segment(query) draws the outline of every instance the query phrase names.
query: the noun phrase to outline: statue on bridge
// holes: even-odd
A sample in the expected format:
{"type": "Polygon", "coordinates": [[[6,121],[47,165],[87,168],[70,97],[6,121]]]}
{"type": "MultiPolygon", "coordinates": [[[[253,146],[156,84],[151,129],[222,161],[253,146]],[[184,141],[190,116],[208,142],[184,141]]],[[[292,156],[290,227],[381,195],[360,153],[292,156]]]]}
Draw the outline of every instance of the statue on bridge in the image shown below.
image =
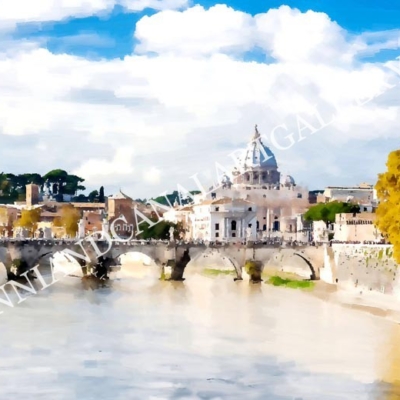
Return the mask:
{"type": "Polygon", "coordinates": [[[174,240],[174,228],[172,227],[171,226],[169,230],[170,242],[173,242],[174,240]]]}
{"type": "Polygon", "coordinates": [[[246,232],[246,236],[247,240],[251,240],[252,236],[252,232],[251,227],[247,227],[246,232]]]}

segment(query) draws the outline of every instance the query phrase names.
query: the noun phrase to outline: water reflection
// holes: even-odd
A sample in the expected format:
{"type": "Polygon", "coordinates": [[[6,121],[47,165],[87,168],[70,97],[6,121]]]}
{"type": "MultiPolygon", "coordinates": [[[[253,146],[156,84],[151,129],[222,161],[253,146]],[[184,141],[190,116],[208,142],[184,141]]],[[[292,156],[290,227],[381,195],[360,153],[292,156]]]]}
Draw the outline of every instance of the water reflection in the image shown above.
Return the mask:
{"type": "Polygon", "coordinates": [[[263,284],[250,284],[246,281],[233,282],[232,276],[207,277],[194,272],[188,274],[184,282],[159,282],[157,269],[130,264],[124,266],[109,286],[84,290],[82,281],[77,278],[66,278],[1,315],[0,330],[3,345],[0,349],[0,385],[2,398],[25,399],[47,398],[56,399],[261,399],[395,399],[397,391],[394,386],[377,382],[383,380],[393,384],[399,377],[400,358],[393,347],[400,339],[398,326],[375,316],[329,303],[295,290],[277,288],[263,284]]]}

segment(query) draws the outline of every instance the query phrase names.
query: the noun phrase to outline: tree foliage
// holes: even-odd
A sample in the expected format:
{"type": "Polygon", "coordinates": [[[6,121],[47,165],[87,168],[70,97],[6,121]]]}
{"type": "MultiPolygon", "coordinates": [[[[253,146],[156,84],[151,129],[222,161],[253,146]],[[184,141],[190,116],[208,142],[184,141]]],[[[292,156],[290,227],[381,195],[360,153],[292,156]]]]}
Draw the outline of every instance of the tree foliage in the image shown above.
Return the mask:
{"type": "Polygon", "coordinates": [[[14,226],[24,228],[30,231],[30,232],[34,232],[37,228],[37,224],[40,220],[41,210],[40,208],[35,208],[37,209],[27,210],[26,209],[21,211],[21,217],[14,222],[14,226]]]}
{"type": "Polygon", "coordinates": [[[66,194],[73,195],[79,190],[85,190],[85,187],[80,184],[85,180],[75,175],[69,175],[66,171],[59,169],[54,169],[56,170],[49,171],[43,178],[44,181],[49,181],[51,185],[57,184],[59,188],[59,194],[66,194]]]}
{"type": "Polygon", "coordinates": [[[70,204],[67,204],[61,207],[60,212],[61,216],[54,219],[54,226],[64,227],[67,235],[71,236],[75,236],[78,231],[78,223],[80,219],[80,212],[74,207],[70,204]]]}
{"type": "MultiPolygon", "coordinates": [[[[187,204],[191,203],[191,199],[189,195],[185,194],[181,194],[180,195],[178,191],[174,191],[170,194],[165,195],[167,196],[160,196],[152,200],[160,204],[166,205],[167,206],[171,205],[172,206],[175,202],[176,201],[180,204],[187,204]]],[[[193,196],[202,193],[199,191],[190,191],[189,193],[193,196]]]]}
{"type": "Polygon", "coordinates": [[[104,188],[105,187],[101,186],[99,191],[99,195],[98,198],[100,203],[104,203],[105,201],[104,188]]]}
{"type": "Polygon", "coordinates": [[[331,223],[335,222],[336,214],[343,213],[357,213],[360,211],[360,207],[356,204],[343,202],[334,201],[329,203],[321,203],[311,207],[304,215],[304,219],[307,221],[319,221],[321,220],[327,223],[331,223]]]}
{"type": "Polygon", "coordinates": [[[380,202],[376,211],[377,217],[375,224],[382,234],[388,238],[394,249],[394,257],[397,262],[400,263],[400,150],[397,150],[390,153],[386,164],[387,170],[385,173],[379,174],[377,183],[375,187],[380,202]]]}
{"type": "Polygon", "coordinates": [[[27,173],[16,175],[9,173],[0,173],[0,189],[2,192],[2,202],[8,203],[17,200],[20,195],[25,195],[26,191],[26,185],[32,183],[43,187],[44,183],[48,180],[53,190],[56,185],[59,189],[57,194],[66,194],[73,195],[78,191],[82,191],[86,189],[82,184],[85,180],[75,175],[69,175],[66,171],[59,169],[49,171],[49,172],[42,177],[39,173],[27,173]]]}
{"type": "Polygon", "coordinates": [[[140,239],[153,239],[160,240],[158,239],[164,240],[170,238],[169,231],[172,226],[174,229],[174,238],[178,240],[184,231],[183,227],[181,223],[175,224],[168,221],[163,220],[159,221],[153,221],[157,223],[151,227],[146,223],[140,224],[140,230],[143,231],[140,235],[140,239]]]}
{"type": "Polygon", "coordinates": [[[90,202],[95,202],[95,200],[98,200],[99,196],[99,192],[96,190],[92,191],[89,195],[88,198],[90,202]]]}

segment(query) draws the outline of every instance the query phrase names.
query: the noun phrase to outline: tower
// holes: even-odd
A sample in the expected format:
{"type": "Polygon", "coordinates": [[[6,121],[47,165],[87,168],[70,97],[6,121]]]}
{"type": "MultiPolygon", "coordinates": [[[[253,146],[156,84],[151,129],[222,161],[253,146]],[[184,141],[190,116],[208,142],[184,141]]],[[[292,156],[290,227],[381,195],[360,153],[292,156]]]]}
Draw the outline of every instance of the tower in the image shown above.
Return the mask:
{"type": "Polygon", "coordinates": [[[39,186],[35,184],[30,184],[26,185],[26,204],[29,208],[30,207],[39,203],[39,186]]]}

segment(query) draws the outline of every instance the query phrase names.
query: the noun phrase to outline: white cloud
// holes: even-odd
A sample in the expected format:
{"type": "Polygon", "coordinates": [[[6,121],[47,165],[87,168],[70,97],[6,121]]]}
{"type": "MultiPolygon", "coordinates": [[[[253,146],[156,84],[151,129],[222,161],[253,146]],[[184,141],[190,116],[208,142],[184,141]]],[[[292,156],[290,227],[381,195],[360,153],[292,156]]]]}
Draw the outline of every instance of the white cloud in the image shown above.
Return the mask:
{"type": "MultiPolygon", "coordinates": [[[[288,143],[289,132],[298,141],[296,114],[301,115],[315,125],[318,120],[312,110],[315,105],[327,122],[336,108],[342,110],[332,125],[313,135],[304,130],[306,139],[285,152],[276,150],[278,162],[283,159],[284,168],[291,171],[297,181],[306,181],[313,188],[313,178],[328,184],[338,170],[342,172],[344,183],[353,183],[346,167],[335,163],[336,158],[352,156],[352,142],[365,142],[366,146],[383,137],[392,140],[398,139],[399,114],[398,91],[371,101],[363,106],[356,106],[356,99],[373,98],[388,89],[385,85],[396,73],[380,63],[362,63],[356,61],[357,51],[375,43],[373,38],[351,37],[323,13],[304,13],[284,7],[253,17],[223,6],[213,7],[209,11],[197,6],[183,12],[165,11],[142,19],[137,25],[136,35],[140,40],[141,55],[134,54],[123,59],[94,61],[69,55],[55,54],[34,46],[18,45],[12,50],[0,50],[0,83],[0,131],[2,143],[0,154],[4,167],[10,166],[19,169],[11,172],[25,172],[28,164],[24,160],[29,157],[29,170],[63,168],[85,177],[87,185],[115,185],[122,181],[127,192],[136,198],[160,193],[175,188],[178,182],[188,188],[196,187],[190,176],[196,173],[207,175],[210,169],[215,174],[215,160],[224,166],[230,162],[229,153],[243,144],[251,136],[253,124],[258,123],[261,133],[269,135],[276,125],[286,124],[289,130],[278,138],[288,143]],[[276,59],[275,63],[245,62],[238,57],[239,52],[251,51],[257,44],[276,59]],[[321,162],[324,151],[332,155],[321,162]],[[146,51],[159,53],[156,57],[146,55],[146,51]],[[31,151],[35,148],[40,151],[40,157],[31,151]],[[321,174],[325,164],[327,173],[321,174]]],[[[354,174],[374,176],[377,163],[365,164],[365,155],[360,152],[354,157],[354,174]]],[[[398,70],[400,79],[400,64],[392,64],[398,70]]],[[[386,154],[382,153],[382,168],[386,154]]]]}
{"type": "Polygon", "coordinates": [[[94,155],[88,155],[88,160],[83,163],[79,168],[73,171],[74,174],[84,177],[92,184],[115,184],[115,177],[126,176],[132,175],[134,171],[132,164],[133,150],[128,148],[121,148],[116,151],[113,159],[110,161],[105,161],[104,159],[90,158],[94,155]]]}
{"type": "Polygon", "coordinates": [[[145,182],[152,185],[156,185],[160,183],[161,176],[161,172],[158,168],[154,167],[151,167],[143,172],[143,178],[145,182]]]}
{"type": "Polygon", "coordinates": [[[129,10],[136,11],[140,11],[146,8],[149,8],[157,10],[177,9],[186,8],[189,4],[189,0],[119,0],[120,4],[129,10]]]}
{"type": "Polygon", "coordinates": [[[171,8],[181,8],[187,6],[188,0],[0,0],[0,27],[14,27],[16,23],[51,21],[59,21],[71,17],[78,18],[107,13],[111,11],[116,5],[121,5],[131,11],[141,11],[147,8],[152,8],[158,10],[163,10],[171,8]]]}
{"type": "Polygon", "coordinates": [[[201,6],[193,7],[182,12],[174,11],[161,12],[150,17],[144,17],[137,23],[135,37],[141,42],[136,48],[136,52],[141,53],[149,52],[191,55],[203,55],[226,51],[242,51],[252,46],[254,40],[251,23],[252,19],[250,15],[237,11],[225,5],[217,5],[206,10],[201,6]]]}

